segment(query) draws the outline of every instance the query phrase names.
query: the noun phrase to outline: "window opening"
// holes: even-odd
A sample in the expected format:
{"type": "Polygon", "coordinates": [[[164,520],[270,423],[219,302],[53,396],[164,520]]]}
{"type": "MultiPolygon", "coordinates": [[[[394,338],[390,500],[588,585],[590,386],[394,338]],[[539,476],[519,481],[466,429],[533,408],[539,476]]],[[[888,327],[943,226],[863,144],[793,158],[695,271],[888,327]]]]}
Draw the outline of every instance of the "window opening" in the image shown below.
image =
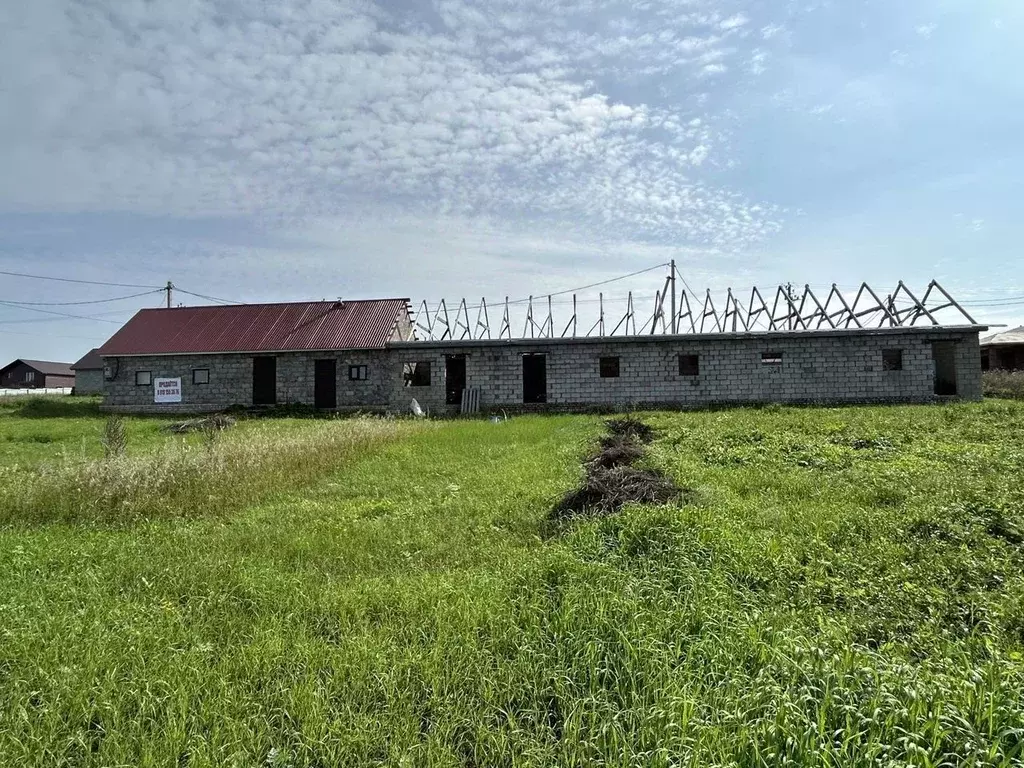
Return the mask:
{"type": "Polygon", "coordinates": [[[601,378],[618,378],[620,374],[620,370],[619,365],[620,361],[619,357],[601,357],[599,363],[599,372],[601,378]]]}

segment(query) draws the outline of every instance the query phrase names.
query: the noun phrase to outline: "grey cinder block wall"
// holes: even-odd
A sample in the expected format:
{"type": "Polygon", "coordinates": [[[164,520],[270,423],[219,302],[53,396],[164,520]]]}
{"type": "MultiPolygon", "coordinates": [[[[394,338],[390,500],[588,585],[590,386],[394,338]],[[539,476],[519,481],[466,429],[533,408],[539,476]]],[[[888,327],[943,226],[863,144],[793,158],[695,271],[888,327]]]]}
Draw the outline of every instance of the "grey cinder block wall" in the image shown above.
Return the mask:
{"type": "Polygon", "coordinates": [[[966,399],[980,399],[982,393],[977,330],[883,329],[875,331],[766,333],[612,339],[393,344],[391,406],[398,409],[415,396],[422,406],[438,413],[453,410],[445,402],[443,379],[447,355],[466,354],[467,386],[480,388],[482,409],[536,410],[596,406],[659,405],[681,407],[734,403],[893,402],[923,402],[935,398],[934,342],[940,342],[940,354],[952,355],[955,362],[957,396],[966,399]],[[523,355],[542,354],[546,357],[547,395],[545,405],[523,404],[523,355]],[[400,372],[404,363],[430,361],[432,387],[402,387],[400,372]],[[600,376],[601,358],[618,358],[618,377],[600,376]],[[680,354],[696,358],[697,373],[680,374],[680,354]],[[882,354],[898,352],[898,370],[887,370],[882,354]]]}
{"type": "MultiPolygon", "coordinates": [[[[277,354],[277,402],[314,404],[314,366],[317,359],[336,359],[338,408],[407,412],[413,398],[433,414],[455,413],[459,406],[446,404],[445,369],[448,356],[465,357],[466,386],[479,389],[483,410],[566,410],[599,406],[619,407],[638,406],[696,407],[712,404],[768,403],[925,402],[936,398],[936,365],[954,377],[949,386],[961,399],[981,399],[979,327],[961,327],[637,337],[613,339],[484,340],[455,342],[392,342],[383,350],[277,354]],[[546,368],[545,403],[524,403],[523,357],[543,354],[546,368]],[[429,386],[408,386],[404,370],[412,363],[430,363],[429,386]],[[601,358],[615,358],[618,376],[601,377],[601,358]],[[349,365],[366,365],[367,380],[349,380],[349,365]],[[680,355],[688,357],[682,371],[680,355]]],[[[106,361],[118,367],[116,379],[105,382],[105,409],[142,412],[213,411],[235,404],[252,404],[252,354],[125,357],[106,361]],[[181,377],[184,402],[173,405],[154,405],[152,387],[135,385],[137,371],[149,371],[153,377],[181,377]],[[193,369],[209,369],[209,384],[193,384],[193,369]]]]}
{"type": "MultiPolygon", "coordinates": [[[[106,382],[103,409],[111,411],[161,413],[213,412],[235,405],[249,406],[253,401],[253,355],[233,354],[206,354],[127,357],[109,359],[117,375],[106,382]],[[152,384],[136,384],[138,372],[148,372],[150,380],[160,378],[182,378],[182,402],[178,404],[154,404],[152,384]],[[197,370],[208,371],[208,383],[195,383],[193,373],[197,370]]],[[[260,354],[276,357],[276,388],[278,404],[314,404],[315,361],[336,360],[335,384],[339,408],[381,410],[387,409],[386,350],[359,350],[346,352],[260,354]],[[367,378],[363,380],[350,380],[350,366],[366,366],[367,378]]]]}
{"type": "Polygon", "coordinates": [[[102,369],[79,369],[76,370],[74,391],[78,395],[92,395],[104,393],[104,374],[102,369]]]}

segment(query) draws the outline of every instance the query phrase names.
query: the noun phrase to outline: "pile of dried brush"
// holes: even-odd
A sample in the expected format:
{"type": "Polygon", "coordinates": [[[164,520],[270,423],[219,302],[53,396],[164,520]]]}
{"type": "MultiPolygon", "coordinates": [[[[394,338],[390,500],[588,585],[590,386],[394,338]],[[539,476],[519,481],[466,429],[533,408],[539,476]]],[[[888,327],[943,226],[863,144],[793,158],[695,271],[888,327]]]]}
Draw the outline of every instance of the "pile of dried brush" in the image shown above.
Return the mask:
{"type": "Polygon", "coordinates": [[[550,522],[558,523],[582,517],[613,514],[628,503],[664,503],[678,497],[683,491],[672,480],[656,470],[633,466],[646,454],[645,444],[653,441],[655,434],[651,426],[630,417],[606,421],[610,434],[602,438],[599,451],[585,464],[586,472],[583,482],[579,487],[569,492],[554,506],[548,517],[550,522]]]}

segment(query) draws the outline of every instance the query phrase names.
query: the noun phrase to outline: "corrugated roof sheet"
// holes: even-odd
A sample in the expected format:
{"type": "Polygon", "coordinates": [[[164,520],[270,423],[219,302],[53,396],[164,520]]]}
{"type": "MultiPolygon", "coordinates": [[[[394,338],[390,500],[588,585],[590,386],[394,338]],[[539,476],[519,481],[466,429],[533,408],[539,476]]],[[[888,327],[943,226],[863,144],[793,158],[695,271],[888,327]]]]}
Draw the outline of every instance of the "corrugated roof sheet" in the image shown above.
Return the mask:
{"type": "Polygon", "coordinates": [[[70,367],[75,371],[103,369],[104,365],[99,354],[99,348],[94,348],[74,364],[70,367]]]}
{"type": "Polygon", "coordinates": [[[382,299],[376,300],[212,306],[141,310],[99,349],[100,356],[236,352],[275,352],[383,348],[393,334],[398,318],[407,311],[408,299],[382,299]]]}
{"type": "Polygon", "coordinates": [[[1022,326],[981,339],[981,345],[985,346],[1011,344],[1024,344],[1024,326],[1022,326]]]}
{"type": "Polygon", "coordinates": [[[67,363],[22,359],[18,359],[4,367],[3,371],[13,366],[20,362],[28,366],[41,374],[48,376],[59,376],[74,377],[76,373],[71,369],[71,365],[67,363]]]}

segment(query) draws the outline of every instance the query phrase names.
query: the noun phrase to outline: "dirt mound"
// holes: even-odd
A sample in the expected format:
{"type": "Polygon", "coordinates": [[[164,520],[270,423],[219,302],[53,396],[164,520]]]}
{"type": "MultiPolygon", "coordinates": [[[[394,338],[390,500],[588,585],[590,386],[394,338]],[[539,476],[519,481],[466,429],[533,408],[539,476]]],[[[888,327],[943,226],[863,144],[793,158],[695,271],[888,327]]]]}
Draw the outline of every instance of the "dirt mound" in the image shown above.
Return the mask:
{"type": "Polygon", "coordinates": [[[601,438],[599,451],[585,463],[586,473],[583,483],[577,488],[567,493],[549,512],[548,521],[555,524],[587,516],[601,516],[615,513],[628,503],[664,503],[676,498],[684,492],[671,479],[657,471],[633,466],[647,453],[644,444],[653,440],[654,430],[648,425],[634,418],[611,419],[606,423],[611,433],[601,438]]]}
{"type": "Polygon", "coordinates": [[[611,435],[618,435],[632,438],[641,443],[647,444],[653,442],[655,435],[655,430],[649,425],[639,420],[632,417],[625,417],[621,418],[607,420],[605,423],[611,435]]]}

